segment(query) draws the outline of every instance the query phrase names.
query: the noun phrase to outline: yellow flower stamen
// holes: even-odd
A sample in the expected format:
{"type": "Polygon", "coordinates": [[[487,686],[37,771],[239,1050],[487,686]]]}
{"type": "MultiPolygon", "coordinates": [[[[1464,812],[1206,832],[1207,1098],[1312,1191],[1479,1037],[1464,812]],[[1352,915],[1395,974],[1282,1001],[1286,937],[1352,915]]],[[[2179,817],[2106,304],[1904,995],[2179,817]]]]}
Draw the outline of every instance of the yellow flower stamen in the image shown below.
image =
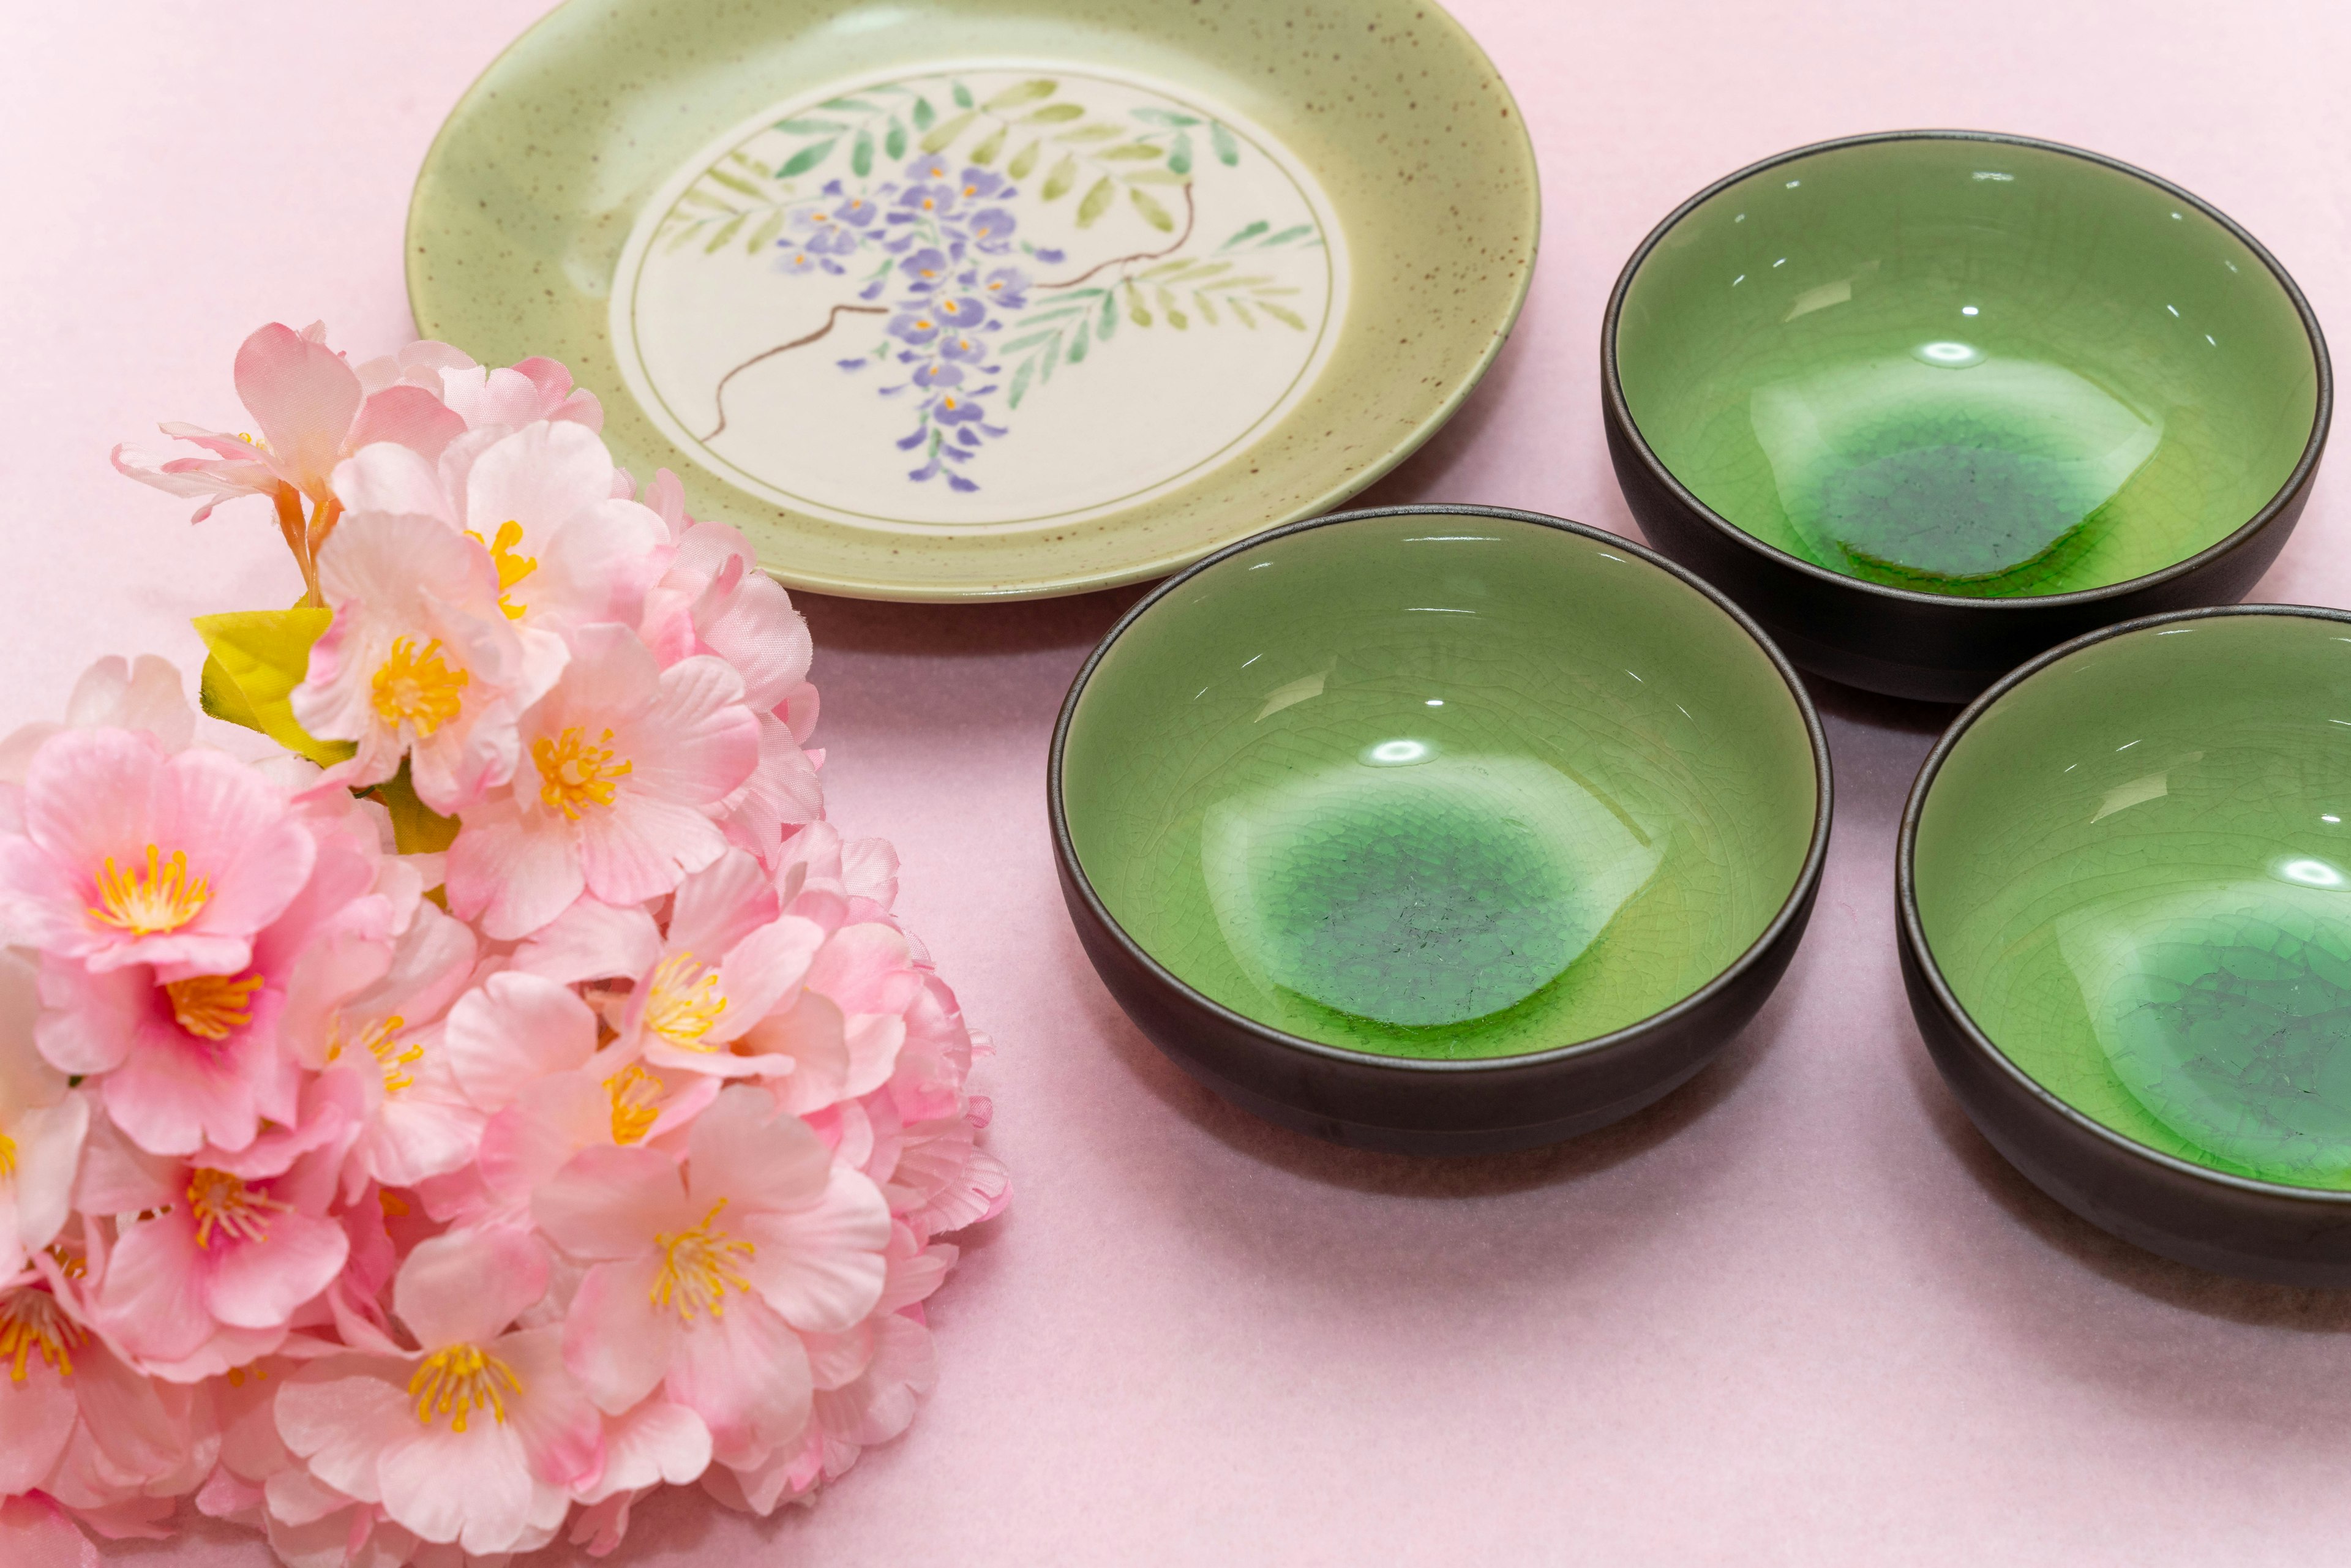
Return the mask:
{"type": "Polygon", "coordinates": [[[412,1212],[409,1203],[390,1188],[379,1188],[378,1195],[380,1210],[386,1218],[405,1217],[412,1212]]]}
{"type": "Polygon", "coordinates": [[[0,1182],[13,1181],[17,1170],[17,1146],[13,1137],[4,1132],[0,1132],[0,1182]]]}
{"type": "Polygon", "coordinates": [[[371,702],[377,715],[389,726],[409,725],[417,739],[427,738],[459,713],[470,675],[465,669],[453,669],[444,661],[438,639],[428,641],[420,651],[413,637],[395,638],[386,658],[371,679],[371,702]]]}
{"type": "Polygon", "coordinates": [[[517,519],[508,519],[500,525],[492,539],[485,542],[478,532],[467,529],[467,536],[489,549],[497,575],[500,591],[499,601],[503,613],[509,619],[518,619],[528,612],[528,604],[511,601],[508,592],[515,585],[534,572],[538,563],[535,557],[519,555],[515,549],[524,538],[524,530],[517,519]]]}
{"type": "Polygon", "coordinates": [[[274,1198],[230,1173],[202,1166],[193,1172],[186,1189],[191,1216],[196,1222],[196,1239],[199,1249],[208,1249],[215,1230],[225,1236],[256,1243],[267,1240],[267,1214],[272,1211],[290,1211],[291,1206],[274,1198]]]}
{"type": "Polygon", "coordinates": [[[659,1116],[657,1102],[664,1087],[660,1079],[638,1063],[632,1063],[603,1082],[611,1101],[611,1125],[615,1143],[626,1147],[643,1140],[659,1116]]]}
{"type": "Polygon", "coordinates": [[[505,1398],[510,1394],[519,1397],[524,1387],[508,1364],[471,1344],[458,1344],[427,1354],[408,1385],[420,1423],[430,1427],[440,1416],[451,1416],[454,1432],[466,1432],[470,1412],[487,1406],[499,1425],[506,1420],[505,1398]]]}
{"type": "Polygon", "coordinates": [[[584,805],[611,806],[616,794],[615,779],[633,772],[633,763],[628,759],[613,760],[613,731],[606,727],[596,745],[587,742],[580,727],[566,727],[553,741],[542,737],[532,741],[531,756],[542,779],[541,798],[546,806],[561,810],[569,820],[579,821],[584,805]]]}
{"type": "MultiPolygon", "coordinates": [[[[421,1042],[398,1040],[395,1037],[405,1026],[404,1017],[395,1014],[376,1021],[360,1033],[356,1042],[375,1058],[382,1073],[384,1092],[392,1096],[414,1084],[413,1077],[402,1070],[423,1059],[426,1051],[421,1042]]],[[[338,1024],[336,1036],[328,1047],[326,1061],[339,1060],[345,1044],[338,1024]]]]}
{"type": "Polygon", "coordinates": [[[175,1020],[186,1033],[209,1040],[219,1040],[251,1022],[250,1002],[253,992],[264,984],[264,977],[256,973],[239,978],[225,976],[200,976],[169,983],[164,987],[175,1020]]]}
{"type": "Polygon", "coordinates": [[[128,873],[119,869],[112,856],[106,857],[95,884],[99,902],[88,910],[94,918],[139,936],[172,931],[193,920],[209,900],[209,883],[203,876],[190,877],[185,852],[176,851],[166,860],[153,842],[146,846],[146,864],[143,874],[135,862],[128,873]]]}
{"type": "Polygon", "coordinates": [[[70,1352],[84,1343],[87,1334],[63,1312],[48,1291],[26,1287],[0,1294],[0,1359],[9,1363],[11,1381],[23,1383],[35,1353],[62,1375],[70,1376],[74,1371],[70,1352]]]}
{"type": "Polygon", "coordinates": [[[728,1005],[726,997],[714,995],[719,977],[687,951],[663,959],[652,976],[643,1027],[674,1046],[702,1051],[715,1051],[716,1046],[704,1043],[704,1038],[728,1005]]]}
{"type": "Polygon", "coordinates": [[[656,1234],[653,1244],[664,1251],[662,1268],[649,1293],[654,1306],[675,1306],[683,1319],[691,1322],[701,1310],[714,1317],[723,1316],[725,1294],[730,1289],[747,1291],[751,1284],[737,1267],[737,1258],[748,1259],[757,1253],[754,1243],[733,1238],[715,1224],[728,1200],[721,1198],[696,1226],[680,1232],[656,1234]]]}

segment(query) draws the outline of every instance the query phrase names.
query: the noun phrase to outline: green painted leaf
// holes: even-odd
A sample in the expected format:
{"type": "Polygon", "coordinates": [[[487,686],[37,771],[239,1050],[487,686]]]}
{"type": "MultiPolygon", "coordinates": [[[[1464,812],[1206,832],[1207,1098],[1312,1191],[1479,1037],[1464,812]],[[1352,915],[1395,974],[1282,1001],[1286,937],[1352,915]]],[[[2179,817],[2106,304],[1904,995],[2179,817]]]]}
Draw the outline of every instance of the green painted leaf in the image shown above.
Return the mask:
{"type": "Polygon", "coordinates": [[[848,128],[841,122],[818,119],[799,118],[777,122],[774,129],[797,136],[819,135],[837,135],[848,128]]]}
{"type": "Polygon", "coordinates": [[[1271,275],[1248,275],[1240,277],[1226,278],[1208,286],[1213,289],[1228,289],[1272,283],[1271,275]]]}
{"type": "Polygon", "coordinates": [[[1008,392],[1008,404],[1017,410],[1029,385],[1034,372],[1034,361],[1029,361],[1021,364],[1015,375],[1008,392]]]}
{"type": "Polygon", "coordinates": [[[1210,128],[1211,146],[1218,160],[1227,166],[1237,166],[1239,154],[1238,143],[1230,131],[1222,122],[1212,122],[1210,128]]]}
{"type": "Polygon", "coordinates": [[[1008,127],[1000,125],[970,152],[969,158],[973,163],[984,166],[991,163],[1001,151],[1008,133],[1008,127]]]}
{"type": "Polygon", "coordinates": [[[1105,291],[1102,298],[1096,330],[1101,339],[1107,340],[1114,334],[1117,325],[1116,298],[1114,294],[1105,291]]]}
{"type": "Polygon", "coordinates": [[[705,244],[705,254],[713,254],[725,246],[742,227],[747,214],[738,213],[723,224],[705,244]]]}
{"type": "Polygon", "coordinates": [[[936,124],[921,139],[920,147],[925,152],[937,152],[950,145],[968,126],[975,117],[976,111],[966,111],[936,124]]]}
{"type": "Polygon", "coordinates": [[[1246,327],[1253,330],[1256,326],[1255,320],[1238,298],[1228,298],[1225,302],[1238,320],[1246,327]]]}
{"type": "Polygon", "coordinates": [[[1294,226],[1273,235],[1260,242],[1258,248],[1270,248],[1311,235],[1315,232],[1314,225],[1310,223],[1294,226]]]}
{"type": "Polygon", "coordinates": [[[786,219],[786,210],[780,207],[772,211],[746,242],[746,254],[756,254],[775,240],[779,234],[786,219]]]}
{"type": "Polygon", "coordinates": [[[1188,319],[1180,309],[1173,293],[1164,286],[1155,289],[1155,298],[1170,325],[1180,330],[1188,329],[1188,319]]]}
{"type": "Polygon", "coordinates": [[[952,91],[955,101],[958,107],[968,110],[975,107],[975,100],[967,87],[959,80],[952,84],[952,91]]]}
{"type": "Polygon", "coordinates": [[[1155,108],[1142,107],[1130,110],[1134,117],[1147,123],[1173,128],[1195,126],[1203,123],[1199,118],[1155,108]]]}
{"type": "Polygon", "coordinates": [[[1023,117],[1023,123],[1040,124],[1061,123],[1081,118],[1085,112],[1082,106],[1067,101],[1045,106],[1023,117]]]}
{"type": "Polygon", "coordinates": [[[1091,336],[1089,324],[1081,323],[1069,347],[1066,359],[1071,363],[1079,363],[1084,360],[1091,348],[1091,336]]]}
{"type": "Polygon", "coordinates": [[[935,118],[935,112],[926,97],[918,97],[912,111],[913,124],[917,131],[925,130],[933,124],[935,118]]]}
{"type": "Polygon", "coordinates": [[[1061,133],[1054,138],[1057,141],[1066,143],[1087,144],[1117,139],[1124,133],[1121,128],[1112,125],[1096,123],[1078,127],[1071,131],[1061,133]]]}
{"type": "Polygon", "coordinates": [[[860,178],[869,176],[872,168],[874,147],[870,131],[861,129],[857,134],[852,149],[851,162],[852,172],[860,178]]]}
{"type": "Polygon", "coordinates": [[[1040,382],[1050,382],[1061,357],[1061,343],[1058,337],[1048,350],[1041,361],[1040,382]]]}
{"type": "Polygon", "coordinates": [[[1000,345],[995,351],[1008,357],[1044,343],[1059,335],[1058,331],[1050,329],[1029,333],[1010,342],[1000,345]]]}
{"type": "Polygon", "coordinates": [[[1104,161],[1127,161],[1157,160],[1162,156],[1163,149],[1148,143],[1134,142],[1107,149],[1094,155],[1104,161]]]}
{"type": "Polygon", "coordinates": [[[1130,186],[1127,192],[1131,201],[1148,224],[1164,232],[1173,232],[1174,223],[1172,216],[1162,204],[1139,187],[1130,186]]]}
{"type": "Polygon", "coordinates": [[[1271,225],[1266,220],[1259,220],[1239,230],[1219,246],[1219,250],[1228,250],[1268,231],[1271,225]]]}
{"type": "Polygon", "coordinates": [[[1254,301],[1259,310],[1275,319],[1301,331],[1306,330],[1306,324],[1297,314],[1260,298],[1254,301]]]}
{"type": "Polygon", "coordinates": [[[1050,97],[1057,90],[1057,82],[1048,78],[1037,78],[1021,82],[997,94],[980,106],[988,112],[997,113],[1008,109],[1050,97]]]}
{"type": "Polygon", "coordinates": [[[392,820],[396,852],[404,854],[439,852],[451,847],[461,826],[458,819],[441,816],[423,804],[413,789],[408,760],[403,759],[393,778],[363,793],[383,804],[392,820]]]}
{"type": "MultiPolygon", "coordinates": [[[[1050,310],[1035,312],[1020,318],[1022,326],[1033,326],[1090,313],[1094,307],[1089,302],[1075,303],[1050,310]]],[[[998,351],[1008,353],[1012,350],[1008,347],[998,351]]]]}
{"type": "Polygon", "coordinates": [[[890,121],[885,137],[884,149],[886,155],[893,161],[903,157],[906,149],[908,134],[903,123],[893,116],[890,121]]]}
{"type": "Polygon", "coordinates": [[[1115,196],[1115,186],[1108,175],[1100,178],[1081,202],[1076,215],[1076,225],[1081,228],[1091,226],[1109,207],[1115,196]]]}
{"type": "Polygon", "coordinates": [[[1077,176],[1077,166],[1072,157],[1065,153],[1049,173],[1040,193],[1041,199],[1047,202],[1055,200],[1071,189],[1077,176]]]}
{"type": "Polygon", "coordinates": [[[768,199],[769,193],[753,183],[726,171],[715,167],[705,172],[705,179],[755,199],[763,201],[768,199]]]}
{"type": "Polygon", "coordinates": [[[1212,327],[1218,325],[1219,321],[1209,298],[1204,293],[1195,290],[1192,296],[1196,308],[1200,311],[1204,323],[1212,327]]]}
{"type": "Polygon", "coordinates": [[[789,178],[807,172],[823,162],[830,155],[838,139],[829,139],[802,147],[793,154],[777,171],[777,179],[789,178]]]}
{"type": "Polygon", "coordinates": [[[829,99],[818,107],[822,110],[842,112],[880,113],[878,106],[862,99],[851,98],[829,99]]]}
{"type": "Polygon", "coordinates": [[[1040,154],[1040,143],[1032,140],[1012,158],[1007,166],[1007,175],[1016,180],[1023,178],[1034,168],[1040,154]]]}
{"type": "Polygon", "coordinates": [[[1123,172],[1121,178],[1131,184],[1181,185],[1188,183],[1183,176],[1162,168],[1153,167],[1123,172]]]}
{"type": "Polygon", "coordinates": [[[1175,140],[1167,158],[1167,169],[1177,176],[1187,174],[1193,166],[1193,145],[1189,133],[1179,133],[1175,140]]]}
{"type": "Polygon", "coordinates": [[[1139,291],[1131,281],[1125,287],[1130,308],[1128,314],[1130,319],[1139,326],[1148,328],[1152,323],[1152,315],[1144,305],[1139,291]]]}
{"type": "Polygon", "coordinates": [[[664,247],[664,253],[674,253],[695,238],[699,229],[699,221],[687,224],[676,230],[664,247]]]}
{"type": "Polygon", "coordinates": [[[256,730],[322,766],[331,766],[354,753],[350,743],[313,739],[294,719],[289,695],[306,675],[310,648],[331,622],[333,612],[324,608],[297,608],[284,611],[229,612],[195,618],[191,623],[209,651],[200,680],[200,700],[207,714],[256,730]]]}

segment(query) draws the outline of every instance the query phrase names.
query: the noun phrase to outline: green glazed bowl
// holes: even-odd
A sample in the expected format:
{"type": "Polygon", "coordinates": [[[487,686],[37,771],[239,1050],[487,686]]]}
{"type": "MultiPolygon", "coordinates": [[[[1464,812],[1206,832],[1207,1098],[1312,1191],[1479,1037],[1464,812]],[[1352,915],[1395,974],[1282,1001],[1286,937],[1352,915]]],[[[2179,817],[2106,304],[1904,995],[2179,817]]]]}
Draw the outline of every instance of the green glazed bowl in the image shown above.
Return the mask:
{"type": "Polygon", "coordinates": [[[1777,977],[1815,884],[1827,831],[1828,771],[1817,724],[1792,673],[1736,611],[1680,570],[1611,536],[1541,517],[1479,508],[1419,507],[1343,515],[1260,536],[1215,558],[1136,606],[1078,678],[1056,739],[1050,801],[1073,915],[1112,987],[1165,1050],[1252,1108],[1351,1141],[1461,1149],[1562,1135],[1558,1124],[1600,1109],[1619,1115],[1694,1071],[1736,1025],[1690,1004],[1719,988],[1749,1013],[1777,977]],[[1475,1113],[1440,1103],[1448,1092],[1490,1096],[1474,1070],[1547,1061],[1572,1079],[1618,1041],[1638,1057],[1644,1037],[1675,1037],[1649,1080],[1551,1106],[1523,1085],[1475,1113]],[[1307,1086],[1307,1062],[1347,1071],[1307,1086]],[[1350,1100],[1348,1072],[1383,1087],[1350,1100]]]}
{"type": "Polygon", "coordinates": [[[2288,533],[2324,442],[2330,402],[2326,355],[2314,319],[2283,268],[2224,215],[2153,176],[2074,148],[1975,133],[1909,132],[1804,148],[1730,177],[1667,219],[1628,266],[1609,312],[1603,356],[1618,467],[1641,523],[1665,549],[1729,590],[1811,669],[1896,694],[1955,699],[2065,636],[2133,614],[2231,600],[2247,591],[2288,533]]]}
{"type": "Polygon", "coordinates": [[[1994,1141],[2060,1197],[2134,1239],[2197,1262],[2319,1282],[2351,1283],[2351,613],[2273,605],[2157,617],[2082,641],[2004,684],[1956,724],[1920,775],[1903,839],[1901,898],[1914,1002],[1947,1072],[1994,1141]]]}

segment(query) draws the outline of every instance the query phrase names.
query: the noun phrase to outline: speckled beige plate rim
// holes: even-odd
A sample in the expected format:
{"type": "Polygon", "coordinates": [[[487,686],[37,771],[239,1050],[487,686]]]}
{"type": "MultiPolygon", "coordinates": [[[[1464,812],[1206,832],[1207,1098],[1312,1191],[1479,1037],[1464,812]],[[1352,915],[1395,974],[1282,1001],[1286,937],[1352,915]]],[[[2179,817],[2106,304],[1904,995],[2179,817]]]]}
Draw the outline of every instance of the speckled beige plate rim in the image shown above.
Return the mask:
{"type": "MultiPolygon", "coordinates": [[[[1332,464],[1320,489],[1309,498],[1259,513],[1231,505],[1215,518],[1196,518],[1172,548],[1118,549],[1122,524],[1146,522],[1185,494],[1156,497],[1102,521],[1085,564],[1056,571],[1043,566],[1065,543],[1041,536],[1020,543],[1035,566],[1015,561],[1003,541],[942,529],[925,554],[931,559],[963,558],[1008,570],[944,580],[935,571],[914,576],[891,572],[887,563],[906,543],[905,536],[870,535],[870,570],[823,570],[789,558],[792,534],[817,522],[737,491],[655,433],[649,451],[624,438],[613,441],[617,459],[645,476],[654,467],[673,467],[687,479],[692,509],[743,528],[759,548],[762,567],[790,587],[852,598],[937,602],[1054,597],[1160,579],[1244,538],[1323,513],[1369,486],[1413,454],[1453,416],[1492,364],[1518,318],[1531,286],[1540,229],[1540,186],[1524,118],[1506,82],[1465,28],[1433,0],[1369,0],[1370,32],[1389,16],[1437,24],[1436,32],[1494,90],[1502,111],[1488,149],[1506,161],[1497,183],[1520,198],[1508,234],[1489,233],[1510,275],[1475,331],[1458,329],[1451,336],[1459,348],[1436,397],[1369,459],[1332,464]]],[[[524,331],[552,312],[515,290],[495,293],[433,283],[425,258],[434,254],[435,175],[466,152],[469,115],[486,97],[514,96],[524,84],[507,80],[543,46],[559,47],[553,31],[569,11],[599,0],[569,0],[511,41],[475,78],[438,131],[420,169],[404,230],[407,289],[420,331],[444,331],[462,349],[492,334],[466,329],[503,308],[517,313],[524,331]]],[[[1261,448],[1314,411],[1310,402],[1251,435],[1247,449],[1261,448]]],[[[614,375],[586,383],[611,408],[630,397],[614,375]]],[[[1375,329],[1352,313],[1341,325],[1341,347],[1375,329]]],[[[1332,194],[1343,224],[1363,198],[1332,194]]],[[[675,155],[682,159],[697,141],[692,131],[677,138],[675,155]]],[[[1251,10],[1252,0],[1231,0],[1226,8],[1238,15],[1251,10]]],[[[522,346],[511,354],[482,353],[484,359],[524,357],[535,350],[522,346]]],[[[1322,379],[1345,369],[1334,353],[1322,379]]],[[[608,358],[608,333],[594,333],[608,358]]],[[[622,0],[640,8],[652,0],[622,0]]]]}

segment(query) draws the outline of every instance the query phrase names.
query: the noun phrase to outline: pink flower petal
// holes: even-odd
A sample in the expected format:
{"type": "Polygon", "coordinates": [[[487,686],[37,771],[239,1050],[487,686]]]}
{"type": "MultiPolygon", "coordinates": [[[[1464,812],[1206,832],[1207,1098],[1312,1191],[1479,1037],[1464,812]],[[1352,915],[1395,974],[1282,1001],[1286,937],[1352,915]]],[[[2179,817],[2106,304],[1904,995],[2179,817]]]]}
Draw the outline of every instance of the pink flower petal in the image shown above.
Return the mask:
{"type": "Polygon", "coordinates": [[[657,1233],[684,1230],[695,1221],[678,1166],[668,1154],[642,1146],[591,1147],[578,1154],[534,1194],[531,1211],[539,1228],[559,1248],[582,1260],[618,1260],[643,1255],[657,1233]]]}
{"type": "Polygon", "coordinates": [[[566,1366],[601,1408],[612,1412],[623,1411],[643,1400],[664,1379],[684,1325],[674,1308],[655,1306],[652,1295],[661,1269],[659,1252],[640,1249],[639,1255],[626,1260],[601,1263],[588,1270],[572,1302],[564,1325],[563,1348],[566,1366]]]}
{"type": "Polygon", "coordinates": [[[239,396],[259,423],[276,466],[316,498],[327,499],[329,480],[360,404],[361,391],[357,375],[331,349],[275,322],[248,336],[235,358],[235,379],[239,396]]]}
{"type": "Polygon", "coordinates": [[[862,1173],[833,1167],[821,1199],[807,1207],[786,1211],[769,1209],[744,1216],[737,1228],[758,1249],[742,1268],[766,1301],[796,1328],[822,1333],[840,1333],[871,1312],[881,1293],[887,1270],[883,1254],[891,1236],[889,1211],[879,1189],[862,1173]]]}
{"type": "Polygon", "coordinates": [[[393,1286],[393,1310],[426,1351],[461,1343],[483,1345],[494,1339],[546,1292],[549,1267],[544,1247],[528,1234],[504,1228],[453,1230],[417,1244],[402,1266],[393,1286]]]}
{"type": "Polygon", "coordinates": [[[594,1052],[597,1036],[596,1018],[585,1002],[565,987],[534,975],[506,971],[490,976],[482,987],[463,996],[450,1011],[442,1043],[457,1082],[473,1104],[487,1113],[502,1110],[547,1075],[569,1071],[584,1064],[594,1052]]]}

